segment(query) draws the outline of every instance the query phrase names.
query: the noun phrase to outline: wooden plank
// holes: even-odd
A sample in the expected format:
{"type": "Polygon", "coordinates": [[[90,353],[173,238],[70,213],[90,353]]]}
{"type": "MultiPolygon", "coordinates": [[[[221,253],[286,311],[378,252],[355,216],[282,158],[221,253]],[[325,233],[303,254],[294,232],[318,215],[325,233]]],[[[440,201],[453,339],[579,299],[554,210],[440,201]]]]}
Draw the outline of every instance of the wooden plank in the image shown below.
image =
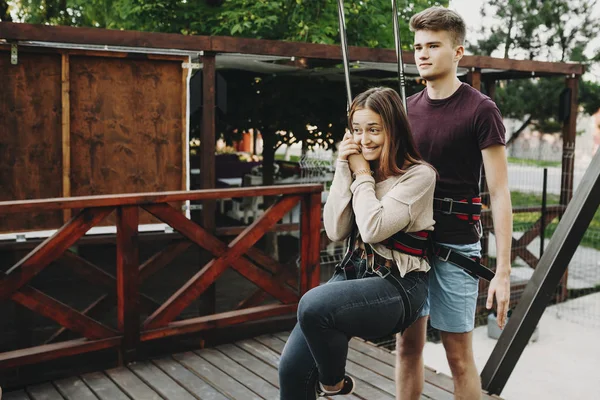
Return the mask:
{"type": "Polygon", "coordinates": [[[309,262],[307,274],[308,276],[308,289],[309,289],[319,286],[320,282],[320,253],[321,211],[321,193],[313,193],[309,195],[310,201],[309,211],[310,215],[310,248],[308,253],[309,262]]]}
{"type": "Polygon", "coordinates": [[[47,345],[38,346],[31,348],[0,353],[0,369],[4,369],[24,365],[35,363],[39,363],[63,357],[106,349],[118,346],[121,340],[120,336],[108,339],[93,341],[89,341],[85,339],[79,339],[47,345]]]}
{"type": "Polygon", "coordinates": [[[118,336],[117,332],[101,323],[60,302],[30,286],[24,286],[20,291],[13,294],[11,299],[33,311],[38,314],[54,320],[62,326],[82,335],[89,339],[103,339],[111,337],[118,336]]]}
{"type": "Polygon", "coordinates": [[[262,400],[262,398],[215,366],[195,354],[187,351],[186,353],[176,354],[172,357],[207,382],[230,398],[237,399],[262,400]]]}
{"type": "Polygon", "coordinates": [[[262,361],[246,351],[232,344],[227,344],[216,347],[216,349],[243,366],[257,374],[277,388],[279,388],[279,380],[278,373],[276,368],[262,361]]]}
{"type": "Polygon", "coordinates": [[[121,365],[133,360],[140,340],[139,282],[139,265],[138,230],[139,218],[137,206],[130,206],[117,208],[117,253],[116,257],[117,299],[117,320],[118,328],[123,336],[120,354],[120,361],[121,365]]]}
{"type": "MultiPolygon", "coordinates": [[[[108,295],[102,295],[95,300],[89,305],[81,312],[83,315],[90,316],[92,312],[98,312],[98,310],[105,310],[107,307],[108,299],[109,299],[108,295]]],[[[61,341],[61,339],[67,335],[68,329],[64,327],[61,327],[52,335],[45,341],[45,344],[61,341]]]]}
{"type": "Polygon", "coordinates": [[[164,358],[151,361],[159,368],[168,375],[180,385],[188,390],[190,393],[200,395],[202,400],[227,400],[227,398],[217,390],[181,364],[171,358],[164,358]]]}
{"type": "MultiPolygon", "coordinates": [[[[238,53],[342,60],[340,46],[318,44],[229,37],[187,35],[128,31],[110,30],[94,28],[76,28],[64,26],[51,26],[4,22],[0,22],[0,36],[8,40],[21,41],[28,41],[32,40],[81,44],[96,44],[100,45],[188,50],[193,51],[207,51],[227,53],[238,53]]],[[[561,75],[568,74],[582,75],[584,71],[583,65],[579,64],[558,63],[526,60],[516,60],[479,56],[465,56],[460,61],[459,66],[468,68],[472,67],[522,71],[548,72],[561,75]]],[[[396,52],[392,49],[383,49],[349,46],[349,58],[354,60],[396,63],[396,52]]],[[[414,64],[413,52],[403,51],[403,58],[406,64],[414,64]]]]}
{"type": "Polygon", "coordinates": [[[38,385],[27,387],[26,390],[30,397],[34,400],[62,400],[64,399],[52,384],[48,382],[38,385]]]}
{"type": "Polygon", "coordinates": [[[68,400],[97,400],[97,398],[87,385],[82,380],[77,377],[71,377],[69,378],[61,379],[54,382],[55,386],[63,397],[68,400]]]}
{"type": "MultiPolygon", "coordinates": [[[[185,189],[181,184],[183,170],[181,102],[182,98],[181,61],[158,61],[139,58],[103,58],[83,56],[70,56],[71,84],[71,149],[71,191],[74,196],[180,190],[185,189]]],[[[145,215],[140,215],[141,223],[149,223],[153,220],[145,215]]]]}
{"type": "Polygon", "coordinates": [[[132,399],[157,400],[162,400],[163,398],[153,390],[130,370],[124,367],[117,368],[105,371],[106,373],[115,384],[132,399]]]}
{"type": "Polygon", "coordinates": [[[0,399],[7,400],[31,400],[27,393],[23,390],[14,391],[6,393],[2,393],[0,388],[0,399]]]}
{"type": "Polygon", "coordinates": [[[7,214],[48,210],[55,210],[75,208],[114,207],[128,205],[142,205],[162,203],[169,203],[190,200],[194,201],[225,198],[240,197],[270,196],[287,195],[299,195],[312,192],[317,193],[322,191],[322,185],[314,184],[301,184],[297,185],[261,186],[246,188],[213,189],[189,191],[175,191],[114,194],[113,195],[82,196],[67,198],[55,198],[28,200],[0,201],[0,214],[7,214]]]}
{"type": "MultiPolygon", "coordinates": [[[[9,201],[62,196],[61,147],[61,121],[60,117],[61,101],[61,59],[59,54],[29,54],[21,50],[25,47],[19,45],[18,64],[12,66],[9,53],[0,52],[0,69],[3,78],[0,93],[0,148],[2,152],[0,159],[0,201],[9,201]]],[[[0,233],[55,229],[63,225],[62,212],[39,212],[33,209],[27,217],[7,214],[0,216],[0,233]]]]}
{"type": "Polygon", "coordinates": [[[194,352],[207,361],[218,367],[224,372],[233,377],[254,392],[266,399],[275,399],[279,398],[279,390],[273,385],[265,380],[259,375],[255,374],[250,370],[228,357],[224,354],[214,349],[207,348],[194,352]]]}
{"type": "Polygon", "coordinates": [[[101,221],[112,212],[112,208],[96,208],[94,209],[85,209],[81,211],[53,235],[47,239],[7,271],[5,276],[0,282],[0,299],[4,299],[16,292],[40,272],[48,265],[55,260],[71,246],[92,227],[101,221]]]}
{"type": "Polygon", "coordinates": [[[563,142],[563,147],[561,165],[561,185],[560,204],[566,206],[570,201],[573,196],[573,190],[575,145],[577,133],[578,99],[579,85],[579,78],[572,76],[566,79],[566,88],[570,89],[570,100],[569,118],[563,122],[562,134],[563,142]]]}
{"type": "Polygon", "coordinates": [[[235,345],[248,352],[254,356],[267,363],[277,368],[279,368],[280,354],[271,349],[259,342],[253,339],[249,339],[236,342],[235,345]]]}
{"type": "MultiPolygon", "coordinates": [[[[388,389],[394,390],[394,382],[387,382],[384,378],[380,377],[375,374],[363,371],[361,367],[349,361],[346,366],[348,374],[352,376],[355,380],[356,384],[355,394],[360,397],[366,399],[394,399],[394,392],[388,393],[378,385],[382,385],[388,389]],[[366,377],[371,380],[364,379],[366,377]],[[371,381],[374,378],[375,382],[371,381]]],[[[274,352],[280,356],[285,343],[274,336],[264,335],[254,339],[269,350],[274,352]]],[[[264,357],[264,349],[256,346],[249,346],[247,348],[262,352],[264,357]]]]}
{"type": "MultiPolygon", "coordinates": [[[[216,120],[216,57],[215,53],[209,52],[205,52],[202,58],[203,67],[202,70],[202,124],[200,153],[201,155],[201,180],[200,184],[202,189],[210,189],[215,188],[216,183],[215,160],[216,120]]],[[[215,227],[216,202],[213,200],[207,200],[203,202],[202,219],[202,226],[210,232],[214,231],[215,227]]]]}
{"type": "Polygon", "coordinates": [[[301,295],[305,294],[309,289],[309,273],[311,262],[311,239],[310,234],[311,222],[310,207],[311,209],[310,198],[308,195],[304,195],[301,204],[301,214],[300,251],[300,279],[299,286],[301,295]]]}
{"type": "MultiPolygon", "coordinates": [[[[290,196],[283,198],[272,206],[259,218],[255,221],[241,234],[229,244],[227,253],[217,259],[210,262],[187,282],[174,294],[154,313],[147,319],[144,325],[147,329],[162,327],[177,317],[195,299],[222,274],[229,264],[236,260],[250,248],[273,226],[290,210],[294,207],[299,200],[298,196],[290,196]]],[[[178,230],[178,225],[173,227],[178,230]]]]}
{"type": "Polygon", "coordinates": [[[118,388],[116,384],[111,380],[102,372],[95,372],[93,373],[89,373],[81,376],[82,379],[100,400],[131,400],[128,396],[118,388]]]}
{"type": "Polygon", "coordinates": [[[167,399],[188,400],[192,400],[199,397],[194,396],[152,363],[142,362],[140,363],[132,363],[129,367],[133,372],[149,386],[163,397],[167,399]]]}
{"type": "Polygon", "coordinates": [[[233,311],[179,321],[169,323],[167,327],[150,330],[144,330],[141,335],[141,340],[145,341],[200,331],[215,328],[219,328],[270,317],[296,313],[297,308],[297,304],[289,305],[268,305],[233,311]]]}
{"type": "MultiPolygon", "coordinates": [[[[181,190],[190,190],[188,180],[188,172],[190,169],[189,162],[189,144],[190,140],[189,135],[189,126],[188,103],[189,79],[192,73],[192,70],[187,68],[182,68],[181,100],[181,117],[182,119],[181,124],[182,128],[181,133],[182,137],[181,138],[182,165],[181,174],[181,190]]],[[[189,57],[184,61],[190,61],[189,57]]]]}
{"type": "MultiPolygon", "coordinates": [[[[69,58],[69,54],[62,54],[61,83],[61,88],[62,122],[62,175],[62,197],[71,197],[71,192],[70,177],[71,171],[71,150],[70,143],[71,139],[70,116],[70,79],[69,58]]],[[[71,210],[63,210],[63,216],[65,224],[71,217],[71,210]]]]}

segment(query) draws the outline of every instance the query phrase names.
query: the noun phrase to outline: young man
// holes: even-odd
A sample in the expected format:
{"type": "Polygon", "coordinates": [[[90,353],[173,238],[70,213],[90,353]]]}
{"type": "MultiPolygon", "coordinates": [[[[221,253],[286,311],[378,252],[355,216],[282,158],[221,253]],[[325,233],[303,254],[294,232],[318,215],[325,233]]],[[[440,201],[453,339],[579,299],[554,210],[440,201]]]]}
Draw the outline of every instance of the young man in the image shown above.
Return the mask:
{"type": "MultiPolygon", "coordinates": [[[[478,220],[478,210],[464,214],[464,210],[476,210],[479,196],[480,171],[483,164],[490,193],[497,252],[496,274],[490,284],[486,308],[491,309],[495,296],[497,304],[498,323],[501,328],[505,325],[510,295],[510,253],[512,230],[512,213],[510,195],[508,188],[504,128],[499,110],[491,99],[468,85],[461,83],[457,77],[458,64],[464,53],[465,23],[457,13],[441,7],[432,7],[412,17],[410,21],[411,31],[415,32],[414,50],[415,60],[421,77],[427,81],[426,89],[408,99],[408,116],[421,154],[439,173],[435,194],[436,199],[434,240],[436,245],[468,257],[478,257],[481,251],[480,240],[481,225],[478,220]]],[[[481,399],[481,385],[472,350],[472,334],[478,291],[478,279],[439,257],[434,257],[429,275],[430,287],[428,302],[420,318],[397,339],[397,398],[401,400],[419,399],[424,385],[424,369],[422,352],[426,341],[427,314],[433,327],[439,330],[452,374],[456,399],[481,399]]]]}

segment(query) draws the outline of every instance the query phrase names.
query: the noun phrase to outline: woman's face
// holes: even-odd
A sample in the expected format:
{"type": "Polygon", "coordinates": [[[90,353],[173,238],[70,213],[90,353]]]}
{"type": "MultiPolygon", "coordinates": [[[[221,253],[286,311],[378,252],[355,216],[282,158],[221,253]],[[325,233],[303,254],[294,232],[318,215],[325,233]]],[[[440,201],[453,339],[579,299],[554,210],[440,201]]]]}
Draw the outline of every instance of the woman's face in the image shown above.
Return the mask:
{"type": "Polygon", "coordinates": [[[352,131],[354,141],[361,146],[361,151],[364,157],[368,161],[374,161],[379,160],[387,136],[383,126],[381,116],[370,109],[366,108],[364,109],[356,110],[353,115],[352,122],[352,131]]]}

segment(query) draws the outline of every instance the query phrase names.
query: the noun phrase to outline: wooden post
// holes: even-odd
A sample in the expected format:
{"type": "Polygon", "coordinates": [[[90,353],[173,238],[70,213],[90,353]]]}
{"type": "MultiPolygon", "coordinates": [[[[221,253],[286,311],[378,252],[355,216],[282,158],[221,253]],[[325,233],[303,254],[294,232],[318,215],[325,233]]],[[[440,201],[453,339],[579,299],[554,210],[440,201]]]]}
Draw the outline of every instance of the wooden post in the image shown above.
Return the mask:
{"type": "MultiPolygon", "coordinates": [[[[202,58],[203,69],[202,72],[202,107],[201,156],[201,189],[208,189],[215,188],[216,182],[215,176],[216,118],[215,114],[216,108],[216,53],[206,52],[202,58]]],[[[210,232],[214,232],[216,228],[216,200],[203,200],[203,204],[201,225],[210,232]]],[[[212,284],[201,297],[202,308],[199,313],[202,315],[208,315],[216,313],[216,284],[212,284]]]]}
{"type": "Polygon", "coordinates": [[[471,68],[467,76],[467,82],[474,88],[479,91],[481,91],[481,69],[477,68],[471,68]]]}
{"type": "Polygon", "coordinates": [[[562,173],[560,204],[566,206],[572,198],[573,192],[574,158],[574,154],[576,135],[576,123],[578,104],[578,78],[573,76],[566,79],[566,87],[571,90],[570,97],[570,105],[569,116],[567,120],[563,122],[562,136],[563,138],[562,173]]]}
{"type": "Polygon", "coordinates": [[[310,250],[309,248],[310,255],[309,259],[310,259],[308,282],[309,288],[313,288],[319,286],[320,282],[320,265],[321,217],[321,193],[316,193],[311,195],[310,196],[310,250]]]}
{"type": "Polygon", "coordinates": [[[116,262],[117,286],[117,306],[118,328],[123,337],[119,354],[119,364],[123,365],[134,360],[140,339],[139,289],[139,268],[138,233],[139,216],[137,206],[124,206],[117,209],[117,258],[116,262]]]}
{"type": "MultiPolygon", "coordinates": [[[[482,218],[482,231],[481,245],[482,249],[481,253],[482,259],[486,260],[486,263],[489,268],[494,268],[496,265],[490,265],[488,256],[489,242],[489,230],[484,228],[488,225],[485,218],[482,218]]],[[[486,178],[485,169],[482,165],[481,174],[480,191],[481,193],[482,203],[488,207],[490,207],[490,201],[489,190],[486,178]]],[[[488,96],[493,100],[495,100],[495,80],[487,80],[485,83],[486,90],[488,91],[488,96]]],[[[480,292],[482,292],[482,287],[488,285],[480,279],[480,292]]],[[[476,75],[479,75],[478,79],[475,75],[472,80],[479,80],[480,83],[480,71],[478,70],[476,75]]]]}
{"type": "MultiPolygon", "coordinates": [[[[562,132],[563,140],[563,149],[561,171],[562,180],[561,181],[561,187],[560,204],[566,206],[570,202],[573,195],[574,167],[575,144],[576,138],[576,124],[578,109],[578,90],[579,80],[577,76],[573,75],[566,79],[566,87],[570,89],[570,104],[569,115],[566,121],[563,122],[563,128],[562,132]]],[[[568,279],[568,268],[567,268],[558,287],[556,298],[557,302],[565,301],[568,297],[567,283],[568,279]]]]}
{"type": "MultiPolygon", "coordinates": [[[[61,93],[62,115],[62,162],[63,184],[63,191],[62,196],[66,198],[71,196],[70,176],[71,168],[70,132],[70,63],[69,54],[63,53],[62,58],[61,78],[62,86],[61,93]]],[[[66,208],[63,212],[63,219],[65,223],[71,218],[71,210],[66,208]]]]}

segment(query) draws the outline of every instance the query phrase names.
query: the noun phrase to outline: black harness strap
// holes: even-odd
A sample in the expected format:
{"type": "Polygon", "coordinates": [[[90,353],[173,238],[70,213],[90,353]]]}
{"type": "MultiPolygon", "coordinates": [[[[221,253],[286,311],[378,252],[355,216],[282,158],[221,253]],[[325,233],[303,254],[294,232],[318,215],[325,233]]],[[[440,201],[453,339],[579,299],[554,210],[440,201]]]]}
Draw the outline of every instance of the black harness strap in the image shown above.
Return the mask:
{"type": "Polygon", "coordinates": [[[463,200],[455,200],[451,198],[434,198],[434,211],[449,215],[456,215],[459,219],[467,221],[472,224],[480,219],[482,207],[481,198],[477,197],[463,200]]]}
{"type": "Polygon", "coordinates": [[[474,277],[480,277],[489,281],[493,280],[495,273],[480,263],[480,257],[471,258],[466,256],[447,247],[434,243],[433,248],[436,256],[443,261],[449,262],[461,268],[474,277]]]}

